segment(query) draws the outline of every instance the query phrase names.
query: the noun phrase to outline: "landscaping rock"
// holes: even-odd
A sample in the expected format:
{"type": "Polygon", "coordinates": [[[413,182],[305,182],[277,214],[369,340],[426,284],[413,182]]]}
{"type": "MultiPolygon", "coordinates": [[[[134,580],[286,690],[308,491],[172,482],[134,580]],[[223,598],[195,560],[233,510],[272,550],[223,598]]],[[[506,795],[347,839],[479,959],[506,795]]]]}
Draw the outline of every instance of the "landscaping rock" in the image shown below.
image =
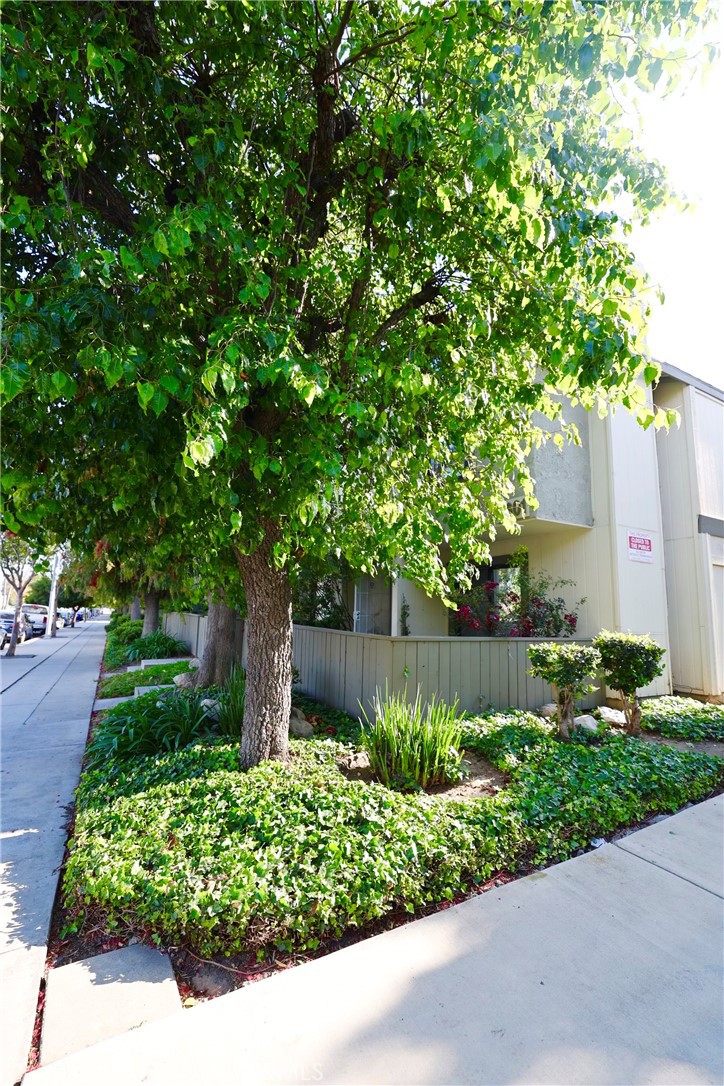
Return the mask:
{"type": "Polygon", "coordinates": [[[625,715],[621,710],[611,708],[604,705],[599,708],[599,715],[601,720],[607,724],[617,726],[625,726],[626,722],[625,715]]]}
{"type": "Polygon", "coordinates": [[[303,738],[309,738],[313,736],[314,732],[312,724],[308,722],[305,716],[298,708],[293,706],[290,713],[290,721],[289,730],[292,735],[303,738]]]}
{"type": "Polygon", "coordinates": [[[599,729],[599,725],[595,718],[589,714],[584,714],[574,718],[574,726],[575,730],[589,734],[597,734],[599,729]]]}
{"type": "Polygon", "coordinates": [[[555,718],[557,714],[557,707],[555,703],[547,703],[538,710],[538,715],[547,718],[555,718]]]}
{"type": "Polygon", "coordinates": [[[183,689],[192,687],[194,683],[194,675],[190,672],[185,672],[178,675],[174,676],[173,681],[176,687],[183,689]]]}
{"type": "Polygon", "coordinates": [[[202,700],[201,705],[208,713],[211,718],[215,720],[218,718],[220,707],[220,702],[214,698],[206,698],[202,700]]]}
{"type": "Polygon", "coordinates": [[[193,989],[211,998],[215,998],[227,994],[236,988],[234,975],[228,970],[207,962],[194,973],[193,979],[193,989]]]}
{"type": "Polygon", "coordinates": [[[198,658],[193,658],[188,662],[190,669],[195,670],[199,669],[201,665],[201,660],[198,658]]]}

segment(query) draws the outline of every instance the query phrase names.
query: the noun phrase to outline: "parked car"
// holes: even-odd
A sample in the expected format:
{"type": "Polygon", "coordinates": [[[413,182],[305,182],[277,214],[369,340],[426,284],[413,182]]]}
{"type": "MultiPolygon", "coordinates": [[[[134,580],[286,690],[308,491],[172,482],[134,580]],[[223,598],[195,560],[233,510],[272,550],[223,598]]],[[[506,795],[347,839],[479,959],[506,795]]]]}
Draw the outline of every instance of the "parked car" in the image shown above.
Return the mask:
{"type": "Polygon", "coordinates": [[[36,604],[24,604],[22,608],[23,612],[30,621],[32,628],[32,636],[43,636],[47,631],[49,619],[49,607],[36,604]]]}
{"type": "MultiPolygon", "coordinates": [[[[12,633],[15,615],[13,610],[0,611],[0,650],[4,649],[10,641],[12,633]]],[[[32,626],[26,615],[21,612],[20,619],[20,627],[17,640],[17,644],[21,644],[27,639],[33,638],[32,626]]]]}

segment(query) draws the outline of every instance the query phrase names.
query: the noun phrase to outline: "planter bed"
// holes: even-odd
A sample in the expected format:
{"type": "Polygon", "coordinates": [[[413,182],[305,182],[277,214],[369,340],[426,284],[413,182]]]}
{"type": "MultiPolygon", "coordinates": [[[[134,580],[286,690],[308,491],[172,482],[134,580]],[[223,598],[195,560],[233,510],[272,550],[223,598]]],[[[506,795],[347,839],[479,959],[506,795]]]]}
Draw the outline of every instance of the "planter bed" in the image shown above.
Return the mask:
{"type": "Polygon", "coordinates": [[[209,737],[183,750],[149,756],[113,757],[83,775],[77,797],[77,817],[64,875],[64,926],[82,939],[94,928],[104,939],[137,937],[171,947],[182,964],[216,956],[235,986],[255,977],[269,958],[320,952],[453,901],[500,881],[575,855],[598,839],[711,795],[721,788],[724,763],[718,759],[616,734],[564,744],[555,739],[551,724],[532,714],[514,711],[467,718],[464,744],[471,755],[492,764],[503,787],[469,799],[400,792],[345,774],[360,726],[344,714],[295,697],[315,726],[314,738],[292,742],[289,764],[267,763],[243,774],[237,770],[237,745],[209,737]]]}

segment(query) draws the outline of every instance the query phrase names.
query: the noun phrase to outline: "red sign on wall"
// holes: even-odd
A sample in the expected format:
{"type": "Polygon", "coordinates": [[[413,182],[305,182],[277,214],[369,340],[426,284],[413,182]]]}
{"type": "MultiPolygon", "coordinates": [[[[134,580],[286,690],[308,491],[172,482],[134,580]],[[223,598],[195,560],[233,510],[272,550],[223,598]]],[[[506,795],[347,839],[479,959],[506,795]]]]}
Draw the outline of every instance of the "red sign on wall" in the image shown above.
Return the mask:
{"type": "Polygon", "coordinates": [[[649,563],[653,563],[653,546],[651,534],[646,532],[634,530],[629,530],[628,535],[628,560],[649,563]]]}

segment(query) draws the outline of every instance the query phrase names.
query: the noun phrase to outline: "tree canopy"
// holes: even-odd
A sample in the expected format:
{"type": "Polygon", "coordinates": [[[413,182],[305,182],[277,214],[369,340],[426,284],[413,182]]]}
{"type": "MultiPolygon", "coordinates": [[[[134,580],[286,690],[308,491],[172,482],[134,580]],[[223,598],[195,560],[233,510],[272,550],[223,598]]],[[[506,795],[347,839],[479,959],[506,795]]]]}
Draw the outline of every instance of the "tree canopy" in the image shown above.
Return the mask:
{"type": "MultiPolygon", "coordinates": [[[[556,415],[560,392],[595,408],[618,403],[652,421],[638,377],[651,382],[658,371],[643,351],[644,287],[611,200],[624,190],[644,217],[666,197],[662,170],[644,160],[622,122],[621,88],[662,86],[681,72],[685,55],[670,52],[713,13],[705,2],[579,3],[399,3],[395,0],[301,3],[150,3],[127,1],[5,5],[6,361],[3,387],[20,428],[40,425],[72,403],[74,418],[115,409],[128,395],[159,433],[181,430],[173,477],[191,480],[214,510],[213,547],[234,549],[249,608],[248,687],[242,762],[285,756],[291,675],[289,574],[302,556],[342,555],[355,570],[394,572],[400,565],[427,590],[447,594],[448,583],[485,554],[485,536],[513,520],[507,504],[517,485],[530,489],[526,455],[539,436],[534,412],[556,415]]],[[[36,491],[32,466],[11,461],[5,484],[16,495],[12,524],[39,523],[48,494],[36,491]]],[[[129,519],[148,516],[143,459],[131,457],[113,481],[113,502],[129,519]]]]}

